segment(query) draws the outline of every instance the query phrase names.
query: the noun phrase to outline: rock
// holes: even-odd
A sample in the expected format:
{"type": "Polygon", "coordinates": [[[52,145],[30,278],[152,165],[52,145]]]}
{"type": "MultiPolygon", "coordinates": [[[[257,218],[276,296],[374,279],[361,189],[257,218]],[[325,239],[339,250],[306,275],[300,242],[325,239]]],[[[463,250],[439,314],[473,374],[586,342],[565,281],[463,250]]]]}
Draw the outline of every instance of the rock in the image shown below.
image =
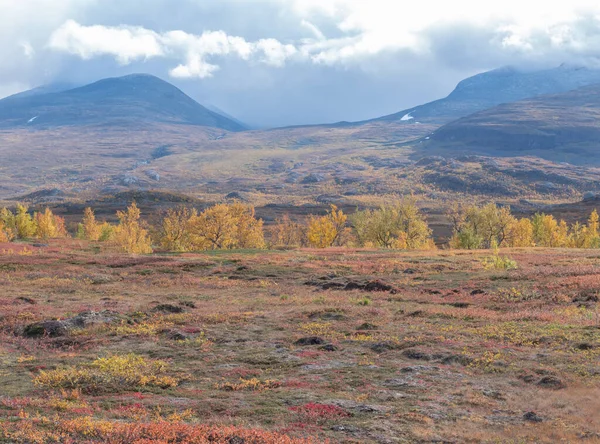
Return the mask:
{"type": "Polygon", "coordinates": [[[483,390],[482,391],[483,395],[490,398],[498,400],[505,400],[505,397],[498,391],[490,389],[485,389],[483,390]]]}
{"type": "Polygon", "coordinates": [[[323,338],[316,336],[309,336],[311,337],[306,337],[298,339],[294,344],[296,345],[303,346],[316,345],[320,345],[325,344],[325,340],[323,338]]]}
{"type": "Polygon", "coordinates": [[[38,248],[44,248],[49,246],[49,244],[45,243],[33,243],[32,246],[38,248]]]}
{"type": "Polygon", "coordinates": [[[541,387],[553,389],[562,389],[566,387],[566,384],[560,379],[554,376],[545,376],[539,380],[536,385],[540,386],[541,387]]]}
{"type": "Polygon", "coordinates": [[[168,339],[176,341],[185,341],[191,338],[190,337],[190,336],[178,330],[169,330],[166,335],[168,339]]]}
{"type": "Polygon", "coordinates": [[[455,364],[459,364],[464,366],[468,366],[472,361],[471,359],[466,356],[453,354],[449,354],[451,355],[442,355],[435,358],[439,359],[442,364],[446,365],[455,364]]]}
{"type": "Polygon", "coordinates": [[[415,360],[422,360],[429,361],[433,358],[428,354],[418,350],[412,349],[407,349],[409,350],[405,350],[402,354],[407,358],[415,360]]]}
{"type": "Polygon", "coordinates": [[[71,330],[82,329],[94,325],[111,323],[122,318],[121,314],[107,310],[100,312],[92,312],[94,311],[83,312],[72,318],[61,320],[48,320],[31,324],[25,327],[23,331],[23,336],[32,338],[39,337],[53,337],[66,336],[71,330]]]}
{"type": "Polygon", "coordinates": [[[398,388],[413,387],[414,383],[410,382],[409,380],[398,378],[394,378],[392,379],[388,379],[383,382],[383,385],[389,387],[398,388]]]}
{"type": "Polygon", "coordinates": [[[381,353],[392,350],[396,350],[400,348],[401,348],[400,345],[393,342],[387,341],[381,341],[383,342],[378,342],[370,345],[370,349],[376,352],[377,353],[381,353]]]}
{"type": "Polygon", "coordinates": [[[300,183],[305,184],[310,184],[324,182],[325,178],[322,174],[312,173],[303,178],[300,183]]]}
{"type": "Polygon", "coordinates": [[[339,349],[339,348],[332,344],[326,344],[319,347],[318,348],[319,350],[331,352],[340,350],[339,349]]]}
{"type": "Polygon", "coordinates": [[[440,156],[428,156],[422,158],[414,164],[417,166],[425,166],[440,162],[445,162],[445,158],[440,156]]]}
{"type": "Polygon", "coordinates": [[[472,304],[465,302],[454,302],[452,303],[447,304],[456,308],[467,308],[472,304]]]}
{"type": "Polygon", "coordinates": [[[393,286],[379,280],[373,280],[375,281],[371,281],[366,284],[364,290],[366,291],[373,292],[388,291],[391,293],[395,293],[396,291],[393,286]]]}
{"type": "Polygon", "coordinates": [[[120,178],[120,180],[121,184],[125,186],[136,185],[134,184],[139,184],[140,180],[137,177],[129,175],[125,175],[120,178]]]}
{"type": "Polygon", "coordinates": [[[81,329],[93,325],[107,324],[123,318],[123,316],[116,312],[108,310],[104,310],[100,312],[89,311],[83,312],[70,319],[63,321],[67,323],[69,328],[77,328],[81,329]]]}
{"type": "Polygon", "coordinates": [[[345,289],[346,285],[342,283],[338,282],[328,282],[323,284],[322,283],[321,287],[323,290],[336,289],[345,289]]]}
{"type": "Polygon", "coordinates": [[[17,297],[16,299],[15,297],[15,302],[19,303],[20,302],[32,305],[38,304],[37,303],[34,299],[26,297],[17,297]]]}
{"type": "Polygon", "coordinates": [[[145,175],[151,179],[158,182],[159,180],[160,182],[160,175],[157,171],[151,170],[149,170],[145,172],[145,175]]]}
{"type": "Polygon", "coordinates": [[[473,296],[477,295],[481,295],[485,294],[485,291],[481,289],[476,289],[470,292],[472,293],[469,293],[473,296]]]}
{"type": "Polygon", "coordinates": [[[346,316],[343,314],[339,312],[333,311],[324,311],[326,312],[321,312],[311,313],[309,316],[310,319],[331,320],[345,320],[346,316]]]}
{"type": "Polygon", "coordinates": [[[403,271],[404,274],[413,274],[417,273],[417,270],[413,268],[408,268],[403,271]]]}
{"type": "Polygon", "coordinates": [[[576,297],[574,297],[572,301],[575,303],[594,302],[599,302],[600,300],[597,290],[584,290],[579,293],[576,297]]]}
{"type": "Polygon", "coordinates": [[[231,192],[225,196],[226,199],[233,200],[238,200],[243,201],[245,200],[242,195],[238,192],[231,192]]]}
{"type": "Polygon", "coordinates": [[[538,416],[535,412],[529,411],[531,412],[527,412],[523,415],[523,419],[526,421],[533,422],[542,422],[543,420],[542,418],[538,416]]]}
{"type": "Polygon", "coordinates": [[[183,313],[184,311],[185,310],[181,307],[170,304],[159,304],[151,310],[152,312],[157,313],[172,314],[183,313]]]}
{"type": "Polygon", "coordinates": [[[342,204],[345,200],[343,196],[339,195],[338,195],[322,194],[324,195],[320,195],[315,199],[317,203],[328,204],[334,204],[338,205],[342,204]]]}
{"type": "Polygon", "coordinates": [[[357,327],[357,330],[361,331],[362,330],[377,330],[379,327],[377,325],[366,322],[357,327]]]}
{"type": "Polygon", "coordinates": [[[57,337],[66,335],[69,331],[63,321],[51,320],[34,323],[26,326],[23,332],[23,336],[30,338],[49,337],[57,337]]]}
{"type": "Polygon", "coordinates": [[[599,197],[598,193],[592,192],[587,192],[583,194],[583,201],[595,200],[596,199],[599,197]]]}
{"type": "Polygon", "coordinates": [[[409,366],[401,368],[400,371],[403,373],[416,373],[424,371],[438,371],[439,367],[434,366],[416,365],[414,366],[409,366]]]}
{"type": "Polygon", "coordinates": [[[584,351],[592,350],[592,349],[596,348],[596,346],[592,344],[588,343],[580,343],[575,346],[576,349],[584,351]]]}

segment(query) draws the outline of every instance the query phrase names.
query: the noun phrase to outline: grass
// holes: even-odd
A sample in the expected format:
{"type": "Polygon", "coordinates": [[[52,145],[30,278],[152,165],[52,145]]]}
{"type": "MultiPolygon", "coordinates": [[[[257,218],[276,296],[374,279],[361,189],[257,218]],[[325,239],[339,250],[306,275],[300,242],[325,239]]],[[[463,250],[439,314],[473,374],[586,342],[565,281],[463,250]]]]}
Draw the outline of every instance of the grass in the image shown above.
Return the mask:
{"type": "Polygon", "coordinates": [[[594,250],[513,249],[501,252],[519,264],[517,269],[481,266],[489,251],[408,252],[342,249],[279,251],[132,257],[90,249],[79,241],[52,241],[47,248],[32,248],[30,254],[0,254],[0,376],[4,385],[0,399],[0,443],[108,442],[169,443],[240,442],[265,443],[349,442],[599,442],[600,376],[596,367],[600,356],[600,314],[596,289],[600,288],[600,258],[594,250]],[[57,337],[24,338],[23,327],[46,320],[70,318],[83,311],[119,313],[108,323],[87,325],[57,337]],[[304,284],[331,274],[354,281],[378,279],[394,286],[396,293],[330,290],[304,284]],[[183,309],[182,313],[167,313],[155,308],[166,304],[183,309]],[[542,423],[527,421],[525,413],[535,412],[542,423]]]}

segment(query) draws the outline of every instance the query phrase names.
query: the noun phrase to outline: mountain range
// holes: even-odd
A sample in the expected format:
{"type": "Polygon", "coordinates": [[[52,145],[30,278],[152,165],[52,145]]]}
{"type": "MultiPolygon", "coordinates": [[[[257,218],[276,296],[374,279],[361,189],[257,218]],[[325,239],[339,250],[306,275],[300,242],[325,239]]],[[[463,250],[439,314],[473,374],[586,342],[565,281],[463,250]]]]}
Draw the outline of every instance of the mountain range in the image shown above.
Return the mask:
{"type": "Polygon", "coordinates": [[[461,81],[451,93],[445,98],[411,108],[386,116],[370,120],[373,121],[432,122],[442,124],[503,103],[512,102],[536,96],[564,92],[600,82],[600,70],[563,64],[555,68],[536,71],[522,71],[513,67],[505,67],[482,73],[461,81]]]}
{"type": "Polygon", "coordinates": [[[249,131],[243,123],[217,109],[201,105],[171,84],[146,73],[106,79],[82,86],[63,84],[47,85],[0,100],[0,199],[22,195],[50,186],[77,194],[115,193],[127,189],[171,189],[212,197],[235,191],[277,200],[291,196],[302,202],[325,190],[337,189],[339,195],[353,196],[414,191],[417,184],[433,197],[437,191],[497,193],[514,196],[530,193],[567,193],[600,190],[596,172],[555,165],[551,162],[600,165],[597,149],[600,136],[596,123],[600,113],[600,70],[562,65],[556,68],[529,72],[508,67],[486,72],[463,80],[446,98],[366,121],[249,131]],[[501,162],[498,168],[489,160],[464,160],[469,153],[490,158],[518,158],[518,162],[501,162]],[[439,155],[451,161],[418,160],[439,155]],[[544,161],[530,160],[522,156],[533,156],[544,161]]]}

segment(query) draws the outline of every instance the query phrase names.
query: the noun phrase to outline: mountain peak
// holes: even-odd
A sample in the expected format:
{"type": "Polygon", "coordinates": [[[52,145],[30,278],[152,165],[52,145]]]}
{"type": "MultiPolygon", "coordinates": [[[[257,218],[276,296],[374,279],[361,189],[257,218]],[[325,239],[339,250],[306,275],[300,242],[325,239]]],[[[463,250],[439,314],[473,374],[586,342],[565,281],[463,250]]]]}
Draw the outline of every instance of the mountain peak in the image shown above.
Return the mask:
{"type": "Polygon", "coordinates": [[[159,123],[193,125],[213,127],[231,131],[239,131],[245,129],[239,122],[211,111],[198,103],[172,84],[152,75],[146,74],[132,74],[121,77],[106,78],[87,85],[49,94],[25,94],[0,101],[0,128],[6,128],[23,126],[43,128],[48,127],[90,125],[112,125],[129,126],[147,123],[159,123]]]}

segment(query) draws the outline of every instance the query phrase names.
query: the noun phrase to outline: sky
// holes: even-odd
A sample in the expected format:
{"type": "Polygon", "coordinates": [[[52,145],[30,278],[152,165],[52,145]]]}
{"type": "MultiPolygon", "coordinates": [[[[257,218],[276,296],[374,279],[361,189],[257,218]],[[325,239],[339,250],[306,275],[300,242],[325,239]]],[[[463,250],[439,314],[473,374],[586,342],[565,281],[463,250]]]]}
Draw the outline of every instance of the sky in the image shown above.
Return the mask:
{"type": "Polygon", "coordinates": [[[153,74],[175,84],[199,102],[216,107],[250,125],[260,127],[361,120],[385,115],[446,96],[462,78],[507,64],[531,70],[565,63],[597,66],[600,53],[600,2],[583,0],[557,2],[530,0],[443,1],[433,0],[0,0],[0,97],[45,84],[60,82],[83,84],[103,78],[141,72],[153,74]]]}

